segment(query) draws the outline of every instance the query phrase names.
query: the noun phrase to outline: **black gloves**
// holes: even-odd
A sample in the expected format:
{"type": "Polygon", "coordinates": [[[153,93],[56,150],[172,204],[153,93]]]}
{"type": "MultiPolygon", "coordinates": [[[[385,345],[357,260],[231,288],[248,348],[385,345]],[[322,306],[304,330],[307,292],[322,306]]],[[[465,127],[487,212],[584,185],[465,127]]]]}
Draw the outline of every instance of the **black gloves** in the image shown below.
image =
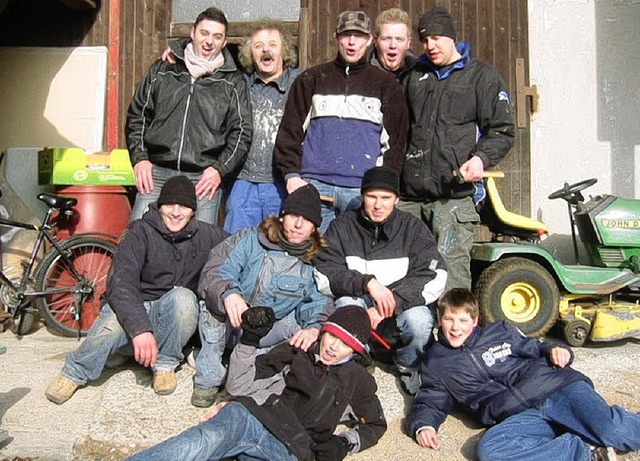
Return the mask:
{"type": "Polygon", "coordinates": [[[317,461],[340,461],[345,458],[352,447],[351,444],[347,438],[333,435],[331,438],[323,442],[317,443],[314,445],[314,449],[317,461]]]}
{"type": "Polygon", "coordinates": [[[269,307],[252,307],[242,313],[242,334],[240,339],[240,343],[254,347],[258,347],[260,341],[271,329],[276,320],[273,309],[269,307]]]}

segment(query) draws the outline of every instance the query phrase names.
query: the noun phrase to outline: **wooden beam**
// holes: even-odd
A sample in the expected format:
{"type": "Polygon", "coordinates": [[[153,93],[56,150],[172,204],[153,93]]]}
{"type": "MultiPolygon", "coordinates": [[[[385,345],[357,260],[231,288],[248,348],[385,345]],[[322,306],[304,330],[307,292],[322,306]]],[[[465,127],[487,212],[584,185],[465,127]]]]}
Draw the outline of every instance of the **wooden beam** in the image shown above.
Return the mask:
{"type": "MultiPolygon", "coordinates": [[[[227,35],[228,41],[232,43],[239,43],[238,40],[243,41],[248,35],[253,23],[249,21],[235,21],[229,23],[229,27],[227,35]]],[[[171,23],[170,27],[169,38],[181,38],[189,36],[193,23],[171,23]]],[[[298,37],[298,21],[282,21],[284,30],[294,38],[298,37]]]]}

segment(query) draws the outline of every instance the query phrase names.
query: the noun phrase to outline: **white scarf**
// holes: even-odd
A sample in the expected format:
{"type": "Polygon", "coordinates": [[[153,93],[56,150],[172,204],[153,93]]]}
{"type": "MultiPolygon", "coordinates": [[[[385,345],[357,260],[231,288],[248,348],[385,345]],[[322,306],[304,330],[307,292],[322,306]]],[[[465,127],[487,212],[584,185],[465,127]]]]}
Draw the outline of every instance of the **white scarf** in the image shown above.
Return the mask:
{"type": "Polygon", "coordinates": [[[212,73],[224,64],[224,57],[222,52],[219,52],[216,56],[209,60],[203,59],[196,55],[193,49],[193,43],[189,43],[185,49],[185,63],[190,73],[194,79],[212,73]]]}

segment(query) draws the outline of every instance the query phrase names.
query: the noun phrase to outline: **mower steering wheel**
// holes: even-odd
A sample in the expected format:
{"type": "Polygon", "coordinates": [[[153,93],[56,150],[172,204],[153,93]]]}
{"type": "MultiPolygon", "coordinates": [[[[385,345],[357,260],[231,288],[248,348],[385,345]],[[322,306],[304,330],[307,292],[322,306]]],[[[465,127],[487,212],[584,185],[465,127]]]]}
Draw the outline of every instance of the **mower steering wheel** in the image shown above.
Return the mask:
{"type": "Polygon", "coordinates": [[[561,198],[570,201],[572,196],[585,189],[593,185],[597,182],[597,178],[593,178],[585,180],[569,185],[566,181],[563,188],[552,193],[547,198],[551,200],[561,198]]]}

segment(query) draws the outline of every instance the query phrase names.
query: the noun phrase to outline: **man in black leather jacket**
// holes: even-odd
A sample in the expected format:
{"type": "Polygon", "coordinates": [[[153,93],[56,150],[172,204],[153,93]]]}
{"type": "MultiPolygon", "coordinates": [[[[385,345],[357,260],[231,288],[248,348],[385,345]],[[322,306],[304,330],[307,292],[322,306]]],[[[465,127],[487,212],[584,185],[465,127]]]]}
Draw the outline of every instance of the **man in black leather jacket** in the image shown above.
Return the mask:
{"type": "Polygon", "coordinates": [[[225,48],[228,23],[223,12],[213,7],[204,11],[197,17],[187,42],[180,41],[171,45],[176,60],[174,64],[158,60],[152,65],[140,82],[129,107],[126,125],[127,144],[134,169],[138,192],[131,216],[132,221],[141,217],[150,204],[156,201],[163,183],[172,176],[182,174],[188,177],[196,187],[196,194],[199,200],[196,218],[216,225],[221,193],[220,187],[223,179],[231,176],[241,164],[250,146],[252,134],[252,120],[246,82],[241,71],[236,66],[230,54],[225,48]]]}

